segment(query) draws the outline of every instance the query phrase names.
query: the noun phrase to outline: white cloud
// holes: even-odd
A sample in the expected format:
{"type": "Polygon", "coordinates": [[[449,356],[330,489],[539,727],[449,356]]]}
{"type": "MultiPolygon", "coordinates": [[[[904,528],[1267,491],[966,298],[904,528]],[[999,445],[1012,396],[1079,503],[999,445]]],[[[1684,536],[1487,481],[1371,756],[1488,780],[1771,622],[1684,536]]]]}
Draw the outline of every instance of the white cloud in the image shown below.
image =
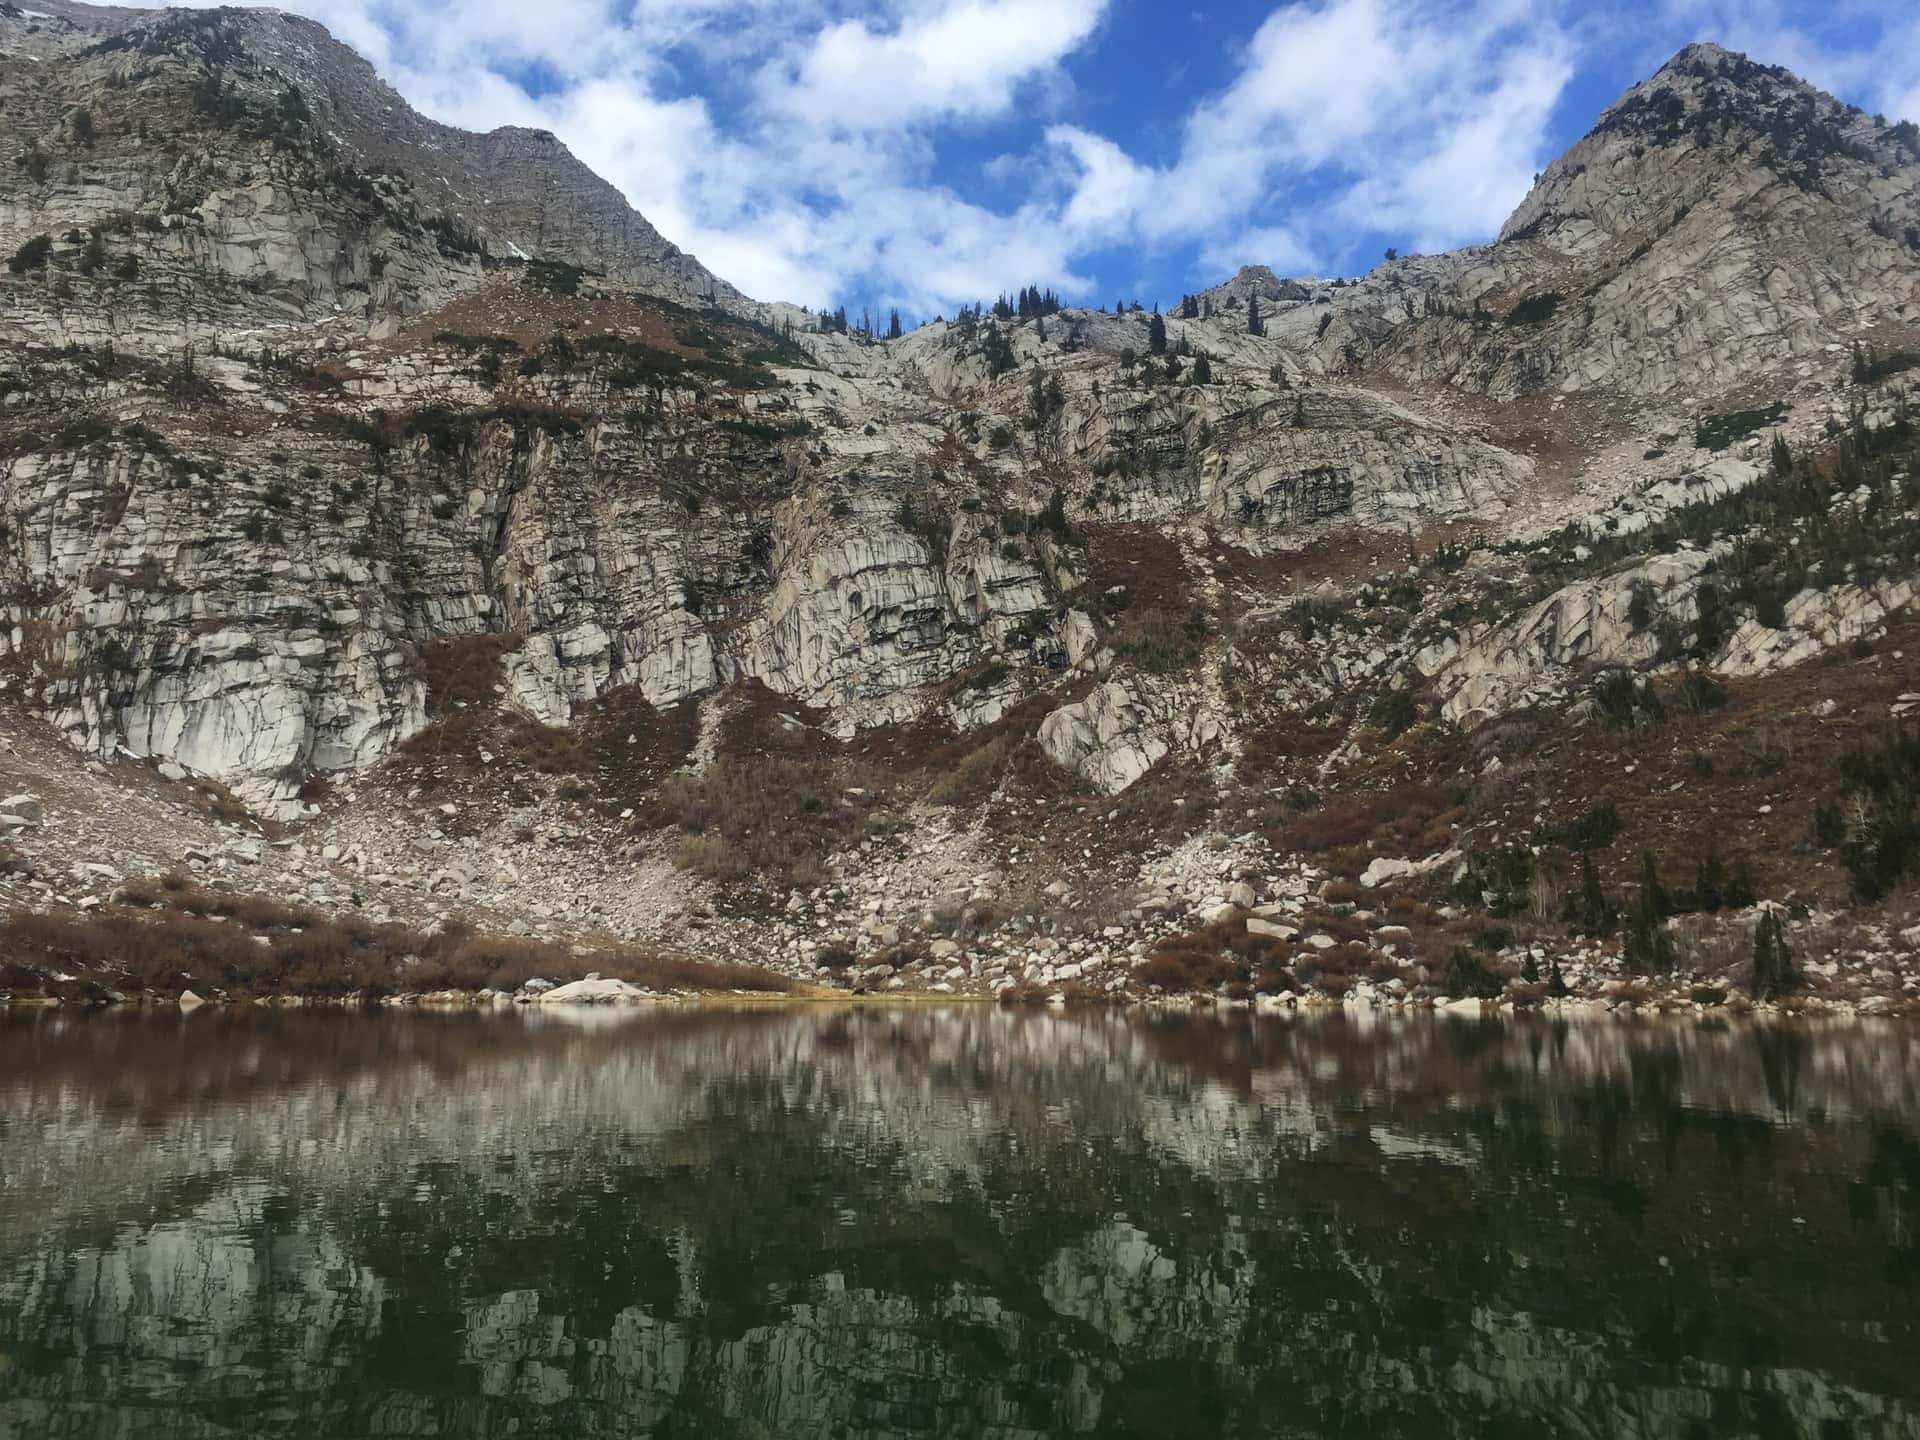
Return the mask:
{"type": "Polygon", "coordinates": [[[1092,35],[1104,12],[1107,0],[953,0],[944,6],[914,14],[889,31],[877,31],[864,20],[846,20],[821,30],[802,54],[770,60],[759,79],[763,102],[774,112],[826,130],[880,131],[937,118],[973,118],[1000,113],[1009,106],[1019,85],[1051,69],[1092,35]]]}
{"type": "MultiPolygon", "coordinates": [[[[1272,6],[1221,84],[1177,117],[1167,158],[1155,163],[1076,119],[1068,62],[1098,37],[1113,0],[438,0],[279,0],[327,24],[427,114],[474,129],[519,123],[552,129],[590,166],[614,182],[665,235],[750,294],[814,303],[857,295],[925,314],[1032,280],[1096,300],[1121,276],[1091,277],[1086,256],[1145,270],[1204,265],[1203,285],[1247,262],[1287,271],[1343,266],[1369,231],[1427,250],[1490,238],[1553,150],[1552,117],[1578,63],[1642,76],[1691,38],[1718,38],[1893,115],[1920,119],[1920,20],[1895,0],[1846,0],[1844,30],[1794,0],[1612,0],[1597,9],[1566,0],[1309,0],[1272,6]],[[1029,137],[977,169],[1022,203],[994,210],[963,196],[964,178],[938,173],[950,140],[987,125],[1023,125],[1029,137]]],[[[1144,55],[1124,84],[1184,67],[1189,56],[1144,55]]]]}
{"type": "Polygon", "coordinates": [[[1265,265],[1279,275],[1307,273],[1316,268],[1313,250],[1296,231],[1287,226],[1266,226],[1236,230],[1206,241],[1200,250],[1199,259],[1201,268],[1194,277],[1201,288],[1209,288],[1235,273],[1243,266],[1252,264],[1265,265]]]}
{"type": "Polygon", "coordinates": [[[1190,113],[1177,160],[1160,172],[1146,172],[1099,137],[1057,126],[1048,137],[1080,167],[1080,181],[1066,211],[1106,225],[1123,224],[1148,243],[1198,239],[1206,256],[1219,255],[1219,236],[1239,233],[1285,246],[1285,254],[1244,256],[1249,261],[1286,266],[1314,250],[1339,256],[1353,228],[1414,233],[1422,246],[1435,247],[1488,237],[1518,202],[1545,155],[1551,111],[1573,70],[1553,21],[1504,0],[1388,5],[1379,0],[1325,0],[1278,10],[1256,31],[1236,79],[1190,113]],[[1282,230],[1242,229],[1275,191],[1317,191],[1316,213],[1296,218],[1282,230]]]}

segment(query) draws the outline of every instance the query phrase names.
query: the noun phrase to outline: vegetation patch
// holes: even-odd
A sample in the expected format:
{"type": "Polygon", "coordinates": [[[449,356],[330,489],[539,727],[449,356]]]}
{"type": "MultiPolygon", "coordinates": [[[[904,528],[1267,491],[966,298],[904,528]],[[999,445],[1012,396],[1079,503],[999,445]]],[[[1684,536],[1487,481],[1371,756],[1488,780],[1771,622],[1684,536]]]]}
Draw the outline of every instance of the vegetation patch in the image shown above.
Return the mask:
{"type": "Polygon", "coordinates": [[[1557,293],[1549,292],[1524,298],[1512,308],[1506,317],[1506,323],[1511,326],[1536,326],[1544,324],[1554,316],[1562,299],[1557,293]]]}
{"type": "Polygon", "coordinates": [[[1696,427],[1695,447],[1719,452],[1767,428],[1778,424],[1788,414],[1788,406],[1782,401],[1762,409],[1750,409],[1709,416],[1701,420],[1696,427]]]}
{"type": "Polygon", "coordinates": [[[514,990],[532,978],[564,983],[595,973],[656,990],[742,990],[784,992],[795,988],[786,978],[746,966],[710,964],[670,952],[614,945],[576,951],[569,943],[485,934],[465,923],[451,922],[431,932],[349,916],[326,916],[263,898],[204,888],[183,875],[129,887],[126,901],[91,913],[41,913],[16,907],[0,917],[0,986],[97,999],[142,992],[169,997],[189,988],[205,997],[256,998],[282,995],[372,1001],[388,995],[442,991],[514,990]]]}

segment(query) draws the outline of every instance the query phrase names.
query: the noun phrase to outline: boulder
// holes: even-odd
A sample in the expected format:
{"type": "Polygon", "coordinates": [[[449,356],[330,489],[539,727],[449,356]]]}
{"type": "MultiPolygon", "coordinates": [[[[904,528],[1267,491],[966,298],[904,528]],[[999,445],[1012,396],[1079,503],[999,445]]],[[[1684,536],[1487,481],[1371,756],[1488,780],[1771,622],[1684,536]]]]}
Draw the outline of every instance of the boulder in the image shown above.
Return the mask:
{"type": "Polygon", "coordinates": [[[639,1003],[651,997],[649,992],[619,980],[595,976],[555,987],[537,995],[537,1003],[599,1005],[639,1003]]]}
{"type": "Polygon", "coordinates": [[[45,813],[43,802],[37,796],[27,793],[20,793],[0,801],[0,820],[19,826],[39,826],[44,823],[45,813]]]}
{"type": "Polygon", "coordinates": [[[1148,712],[1123,683],[1109,682],[1096,688],[1086,700],[1059,708],[1043,719],[1037,736],[1043,750],[1054,764],[1086,779],[1107,795],[1119,794],[1145,775],[1171,748],[1148,712]]]}

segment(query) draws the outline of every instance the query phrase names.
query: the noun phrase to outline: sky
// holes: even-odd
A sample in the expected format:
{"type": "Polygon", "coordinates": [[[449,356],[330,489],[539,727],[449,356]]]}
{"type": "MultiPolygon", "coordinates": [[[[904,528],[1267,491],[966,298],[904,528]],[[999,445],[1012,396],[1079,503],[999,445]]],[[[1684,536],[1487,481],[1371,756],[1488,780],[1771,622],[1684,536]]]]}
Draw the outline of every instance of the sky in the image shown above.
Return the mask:
{"type": "Polygon", "coordinates": [[[1491,240],[1539,171],[1588,129],[1606,105],[1692,40],[1712,40],[1790,69],[1871,112],[1920,121],[1920,7],[1909,0],[1535,0],[698,0],[279,0],[355,47],[424,114],[472,130],[517,123],[551,129],[673,241],[755,298],[900,310],[917,320],[1030,283],[1054,289],[1067,303],[1170,302],[1257,263],[1283,274],[1361,274],[1394,246],[1405,254],[1491,240]]]}

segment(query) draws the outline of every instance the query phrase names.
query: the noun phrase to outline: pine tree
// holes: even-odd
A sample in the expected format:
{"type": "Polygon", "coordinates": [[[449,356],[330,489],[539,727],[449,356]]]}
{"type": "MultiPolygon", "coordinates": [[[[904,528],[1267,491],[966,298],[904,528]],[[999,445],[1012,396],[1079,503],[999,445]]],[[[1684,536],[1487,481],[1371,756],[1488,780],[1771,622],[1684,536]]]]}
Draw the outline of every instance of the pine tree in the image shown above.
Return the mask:
{"type": "Polygon", "coordinates": [[[1571,917],[1580,933],[1593,937],[1602,937],[1614,933],[1618,920],[1617,909],[1602,887],[1593,863],[1591,852],[1582,852],[1580,894],[1572,906],[1571,917]]]}
{"type": "Polygon", "coordinates": [[[1695,904],[1703,911],[1717,912],[1726,904],[1727,879],[1724,863],[1716,845],[1710,842],[1705,855],[1698,863],[1694,891],[1695,904]]]}
{"type": "Polygon", "coordinates": [[[1148,332],[1148,345],[1149,353],[1157,356],[1165,354],[1167,346],[1166,328],[1163,320],[1156,312],[1149,321],[1148,332]]]}
{"type": "Polygon", "coordinates": [[[1212,383],[1213,378],[1209,358],[1203,353],[1197,357],[1194,363],[1192,380],[1195,385],[1207,385],[1212,383]]]}
{"type": "Polygon", "coordinates": [[[1562,972],[1559,961],[1556,957],[1551,963],[1547,984],[1547,994],[1553,998],[1563,998],[1570,993],[1562,972]]]}
{"type": "Polygon", "coordinates": [[[1659,876],[1655,854],[1651,849],[1643,849],[1641,857],[1641,871],[1640,880],[1642,903],[1661,920],[1673,914],[1672,901],[1659,876]]]}
{"type": "Polygon", "coordinates": [[[1259,336],[1264,336],[1264,322],[1262,318],[1257,294],[1249,297],[1247,332],[1252,335],[1259,336]]]}
{"type": "Polygon", "coordinates": [[[1784,476],[1791,472],[1793,462],[1790,448],[1784,436],[1776,431],[1771,448],[1771,467],[1775,475],[1784,476]]]}
{"type": "Polygon", "coordinates": [[[1778,910],[1770,906],[1763,912],[1755,932],[1752,991],[1754,998],[1762,1000],[1776,998],[1798,988],[1802,981],[1789,952],[1778,910]]]}
{"type": "Polygon", "coordinates": [[[1623,955],[1628,971],[1637,974],[1665,974],[1675,969],[1676,959],[1672,938],[1664,923],[1670,911],[1670,900],[1659,879],[1652,850],[1643,851],[1641,886],[1625,930],[1623,955]]]}
{"type": "Polygon", "coordinates": [[[888,339],[898,339],[902,337],[903,329],[899,311],[895,308],[891,310],[888,329],[888,339]]]}

